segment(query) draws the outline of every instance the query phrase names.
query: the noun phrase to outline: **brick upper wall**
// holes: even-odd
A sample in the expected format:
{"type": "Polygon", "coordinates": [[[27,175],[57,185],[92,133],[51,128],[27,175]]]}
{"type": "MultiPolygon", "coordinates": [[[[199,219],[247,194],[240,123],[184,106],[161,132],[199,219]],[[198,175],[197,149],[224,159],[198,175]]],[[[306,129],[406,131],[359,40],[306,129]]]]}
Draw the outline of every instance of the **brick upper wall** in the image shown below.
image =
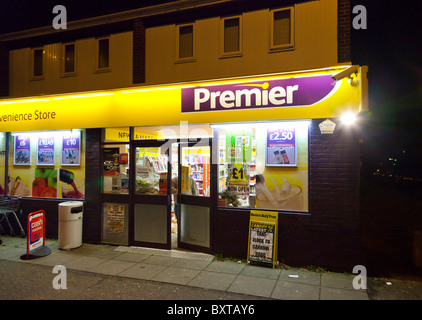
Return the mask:
{"type": "Polygon", "coordinates": [[[338,0],[338,25],[337,29],[338,35],[337,33],[338,43],[338,63],[347,62],[351,62],[351,0],[338,0]]]}

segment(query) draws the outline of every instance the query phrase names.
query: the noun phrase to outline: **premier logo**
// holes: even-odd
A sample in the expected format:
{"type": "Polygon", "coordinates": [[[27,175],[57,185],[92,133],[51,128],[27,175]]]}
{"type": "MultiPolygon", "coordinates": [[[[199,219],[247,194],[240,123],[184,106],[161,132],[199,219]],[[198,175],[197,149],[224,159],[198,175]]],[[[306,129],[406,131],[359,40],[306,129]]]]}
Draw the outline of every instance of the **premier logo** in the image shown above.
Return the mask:
{"type": "Polygon", "coordinates": [[[304,106],[309,106],[314,104],[327,97],[332,92],[339,87],[334,85],[330,75],[322,75],[320,76],[314,76],[294,78],[287,78],[250,82],[252,83],[239,83],[208,86],[202,86],[191,88],[183,88],[181,106],[182,112],[202,112],[232,110],[252,110],[260,108],[278,108],[304,106]]]}
{"type": "Polygon", "coordinates": [[[256,86],[256,88],[248,89],[217,91],[213,91],[203,88],[194,89],[194,110],[197,111],[201,110],[201,105],[209,102],[210,106],[210,109],[215,109],[218,104],[223,108],[228,109],[235,107],[239,108],[243,106],[247,107],[251,107],[253,99],[254,101],[254,106],[266,106],[270,103],[273,105],[293,104],[293,93],[299,90],[299,85],[288,86],[285,88],[280,86],[276,86],[268,90],[269,86],[268,82],[260,84],[236,85],[237,87],[248,86],[256,86]]]}

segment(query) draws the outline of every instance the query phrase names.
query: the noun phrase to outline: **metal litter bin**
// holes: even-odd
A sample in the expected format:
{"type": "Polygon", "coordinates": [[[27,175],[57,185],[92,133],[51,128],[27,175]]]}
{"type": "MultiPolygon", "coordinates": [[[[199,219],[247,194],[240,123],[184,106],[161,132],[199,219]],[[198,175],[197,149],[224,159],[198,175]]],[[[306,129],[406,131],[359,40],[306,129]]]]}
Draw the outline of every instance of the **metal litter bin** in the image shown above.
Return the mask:
{"type": "Polygon", "coordinates": [[[83,209],[83,202],[77,201],[70,201],[66,202],[59,203],[59,228],[58,233],[59,245],[59,249],[68,250],[80,247],[82,244],[82,231],[83,209]]]}

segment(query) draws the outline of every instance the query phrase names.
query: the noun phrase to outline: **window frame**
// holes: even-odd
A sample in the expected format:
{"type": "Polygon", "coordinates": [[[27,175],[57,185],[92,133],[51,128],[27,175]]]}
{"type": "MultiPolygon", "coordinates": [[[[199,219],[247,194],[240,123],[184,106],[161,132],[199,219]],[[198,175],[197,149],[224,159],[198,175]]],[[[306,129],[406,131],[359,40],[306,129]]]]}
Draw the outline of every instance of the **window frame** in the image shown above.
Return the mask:
{"type": "Polygon", "coordinates": [[[291,50],[295,48],[295,8],[296,7],[292,6],[291,7],[287,7],[269,10],[270,30],[270,42],[269,44],[270,48],[270,52],[276,52],[280,51],[291,50]],[[283,11],[290,11],[290,42],[286,44],[278,45],[274,45],[274,15],[276,12],[280,12],[283,11]]]}
{"type": "Polygon", "coordinates": [[[95,73],[110,72],[111,70],[111,56],[110,52],[111,44],[111,37],[109,36],[104,36],[102,37],[97,37],[96,39],[96,43],[95,62],[95,73]],[[108,66],[106,67],[101,67],[99,66],[100,54],[100,41],[108,39],[108,66]]]}
{"type": "Polygon", "coordinates": [[[175,63],[180,63],[195,62],[196,60],[196,54],[195,56],[196,48],[196,44],[195,37],[196,33],[195,28],[195,24],[193,21],[192,23],[188,23],[176,25],[176,49],[175,51],[176,59],[175,63]],[[192,26],[192,56],[190,57],[180,57],[180,29],[188,26],[192,26]]]}
{"type": "Polygon", "coordinates": [[[243,30],[242,15],[238,15],[234,16],[220,17],[220,58],[237,57],[242,56],[243,54],[243,30]],[[227,20],[231,20],[234,19],[238,19],[239,21],[239,50],[235,51],[225,52],[225,21],[227,20]]]}
{"type": "Polygon", "coordinates": [[[62,43],[62,47],[61,72],[61,76],[64,77],[76,76],[77,62],[76,54],[77,56],[76,42],[71,42],[67,43],[62,43]],[[74,47],[74,70],[72,71],[67,71],[66,73],[66,46],[70,46],[68,45],[73,45],[74,47]]]}
{"type": "Polygon", "coordinates": [[[37,47],[31,48],[30,63],[30,80],[35,81],[40,80],[44,80],[45,74],[45,51],[43,46],[39,47],[37,47]],[[34,74],[35,62],[35,52],[39,50],[43,51],[42,52],[42,58],[41,60],[42,62],[41,73],[42,71],[41,75],[36,75],[34,74]]]}

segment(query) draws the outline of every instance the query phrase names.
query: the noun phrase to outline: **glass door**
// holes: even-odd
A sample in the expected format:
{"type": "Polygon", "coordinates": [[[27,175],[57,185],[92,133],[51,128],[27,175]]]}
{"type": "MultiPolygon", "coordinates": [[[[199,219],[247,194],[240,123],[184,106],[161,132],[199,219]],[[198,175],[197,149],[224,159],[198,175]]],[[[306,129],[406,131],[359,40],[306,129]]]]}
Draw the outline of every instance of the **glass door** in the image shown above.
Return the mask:
{"type": "Polygon", "coordinates": [[[167,140],[165,141],[141,141],[133,144],[131,151],[131,159],[135,160],[131,162],[132,182],[132,186],[130,212],[130,243],[137,246],[150,247],[164,249],[171,249],[170,225],[171,213],[171,192],[170,188],[171,178],[171,165],[169,165],[169,157],[171,154],[171,143],[167,140]]]}
{"type": "Polygon", "coordinates": [[[128,223],[129,211],[129,181],[130,175],[129,171],[130,163],[129,153],[130,145],[121,143],[109,143],[102,146],[101,158],[102,168],[102,183],[101,204],[102,202],[101,242],[104,243],[120,245],[129,245],[129,227],[128,223]]]}
{"type": "Polygon", "coordinates": [[[211,222],[211,209],[210,190],[212,190],[210,183],[211,165],[212,161],[211,150],[211,139],[201,139],[194,143],[180,143],[178,152],[179,160],[178,171],[177,192],[176,211],[178,226],[178,247],[196,251],[207,252],[211,252],[211,232],[210,228],[211,222]]]}

